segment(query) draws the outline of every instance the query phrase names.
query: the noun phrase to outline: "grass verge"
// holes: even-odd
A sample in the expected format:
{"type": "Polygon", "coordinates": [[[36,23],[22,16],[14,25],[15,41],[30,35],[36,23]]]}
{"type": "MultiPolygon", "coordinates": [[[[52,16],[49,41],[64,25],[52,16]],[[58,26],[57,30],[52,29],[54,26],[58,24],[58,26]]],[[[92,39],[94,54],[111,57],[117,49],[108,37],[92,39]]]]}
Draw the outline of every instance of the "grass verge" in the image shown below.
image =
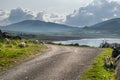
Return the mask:
{"type": "MultiPolygon", "coordinates": [[[[26,47],[22,48],[21,48],[18,46],[21,41],[22,40],[9,40],[8,42],[4,40],[0,40],[0,71],[6,70],[8,68],[20,63],[21,62],[31,57],[36,55],[38,53],[42,52],[46,49],[48,48],[44,45],[42,44],[36,44],[32,41],[24,40],[25,44],[26,42],[26,47]]],[[[22,41],[23,43],[23,40],[22,41]]]]}
{"type": "Polygon", "coordinates": [[[107,69],[104,67],[103,58],[107,56],[110,56],[112,52],[112,49],[106,48],[105,48],[102,53],[95,58],[91,66],[81,75],[81,79],[79,80],[116,80],[114,76],[115,75],[113,70],[107,69]]]}

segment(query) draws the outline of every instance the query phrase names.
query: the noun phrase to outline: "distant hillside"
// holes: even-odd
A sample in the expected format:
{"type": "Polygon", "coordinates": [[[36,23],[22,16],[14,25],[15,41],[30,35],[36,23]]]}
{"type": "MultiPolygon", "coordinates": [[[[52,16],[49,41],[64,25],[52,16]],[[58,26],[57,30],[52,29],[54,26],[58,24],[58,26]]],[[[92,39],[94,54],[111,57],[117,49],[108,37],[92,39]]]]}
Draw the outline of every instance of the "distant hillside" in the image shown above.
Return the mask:
{"type": "Polygon", "coordinates": [[[108,20],[94,25],[89,27],[89,29],[97,30],[101,30],[112,31],[120,31],[120,18],[116,18],[114,19],[108,20]]]}
{"type": "Polygon", "coordinates": [[[119,37],[120,39],[120,18],[114,18],[116,19],[112,19],[96,24],[91,26],[87,26],[82,29],[83,33],[81,34],[85,33],[85,35],[91,37],[91,36],[94,37],[106,37],[110,38],[113,37],[118,38],[119,37]]]}
{"type": "Polygon", "coordinates": [[[17,23],[2,27],[1,28],[2,30],[15,31],[24,32],[39,33],[52,33],[50,32],[54,33],[58,33],[67,32],[72,30],[77,29],[77,28],[65,25],[48,22],[45,22],[37,20],[27,20],[25,21],[24,21],[17,23]]]}
{"type": "MultiPolygon", "coordinates": [[[[76,40],[76,36],[78,38],[100,38],[107,37],[109,38],[114,37],[118,37],[116,38],[120,37],[120,18],[116,18],[114,19],[108,20],[94,25],[92,26],[88,26],[87,28],[87,26],[83,28],[73,27],[65,25],[48,22],[45,22],[37,20],[28,20],[13,24],[6,26],[0,27],[3,30],[17,33],[18,31],[22,36],[21,32],[27,33],[27,35],[33,33],[35,33],[36,36],[37,34],[38,39],[42,34],[42,38],[43,37],[47,40],[48,38],[46,39],[46,36],[50,36],[50,38],[54,36],[55,37],[60,37],[56,39],[61,39],[61,37],[67,38],[65,37],[75,38],[76,40]],[[39,34],[41,35],[38,36],[38,34],[39,34]]],[[[25,37],[27,37],[26,35],[25,37]]],[[[31,39],[31,36],[30,37],[31,39]]]]}

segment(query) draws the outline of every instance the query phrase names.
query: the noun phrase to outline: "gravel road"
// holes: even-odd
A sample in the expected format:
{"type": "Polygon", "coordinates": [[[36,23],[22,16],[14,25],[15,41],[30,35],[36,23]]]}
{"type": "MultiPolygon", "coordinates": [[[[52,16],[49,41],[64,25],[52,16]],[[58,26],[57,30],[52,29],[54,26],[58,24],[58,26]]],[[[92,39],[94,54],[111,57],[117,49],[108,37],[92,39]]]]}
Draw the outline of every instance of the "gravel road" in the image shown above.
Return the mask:
{"type": "Polygon", "coordinates": [[[63,46],[51,45],[47,45],[49,48],[49,50],[38,56],[36,56],[36,57],[17,66],[6,71],[0,73],[0,80],[80,80],[80,75],[90,64],[94,57],[98,55],[101,51],[100,49],[90,48],[81,48],[77,47],[63,46]]]}

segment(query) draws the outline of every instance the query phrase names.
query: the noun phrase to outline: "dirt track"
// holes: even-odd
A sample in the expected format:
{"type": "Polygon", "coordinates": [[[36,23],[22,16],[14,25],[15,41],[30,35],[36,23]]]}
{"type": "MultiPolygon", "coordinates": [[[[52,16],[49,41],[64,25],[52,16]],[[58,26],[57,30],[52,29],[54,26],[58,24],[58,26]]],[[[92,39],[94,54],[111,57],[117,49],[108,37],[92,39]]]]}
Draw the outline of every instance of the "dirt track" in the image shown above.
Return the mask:
{"type": "Polygon", "coordinates": [[[32,59],[17,66],[11,69],[4,72],[0,73],[0,80],[78,80],[80,79],[80,75],[86,68],[90,63],[93,58],[101,52],[101,50],[99,49],[86,48],[70,47],[69,46],[65,47],[63,46],[47,45],[49,48],[49,50],[41,55],[38,56],[33,59],[32,59]]]}

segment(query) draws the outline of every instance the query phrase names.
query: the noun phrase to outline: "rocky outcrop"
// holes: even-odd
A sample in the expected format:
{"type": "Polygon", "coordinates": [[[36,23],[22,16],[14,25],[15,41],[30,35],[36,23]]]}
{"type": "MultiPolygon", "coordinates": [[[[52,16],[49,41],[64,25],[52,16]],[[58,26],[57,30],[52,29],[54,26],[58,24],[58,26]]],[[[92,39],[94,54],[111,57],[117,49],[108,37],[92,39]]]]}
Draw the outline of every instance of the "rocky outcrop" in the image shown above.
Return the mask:
{"type": "Polygon", "coordinates": [[[120,80],[120,60],[118,60],[116,64],[115,72],[117,80],[120,80]]]}
{"type": "Polygon", "coordinates": [[[116,47],[118,48],[114,48],[112,54],[112,58],[116,59],[115,60],[115,73],[117,80],[120,80],[120,47],[116,47]]]}

